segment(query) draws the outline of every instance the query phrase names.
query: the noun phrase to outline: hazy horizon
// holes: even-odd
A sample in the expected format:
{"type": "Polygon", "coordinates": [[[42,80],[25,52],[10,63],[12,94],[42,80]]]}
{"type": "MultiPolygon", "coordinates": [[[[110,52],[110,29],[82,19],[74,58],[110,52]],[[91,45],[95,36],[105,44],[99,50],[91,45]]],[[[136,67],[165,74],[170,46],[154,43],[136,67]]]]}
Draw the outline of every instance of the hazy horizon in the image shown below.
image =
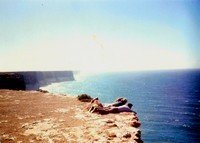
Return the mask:
{"type": "Polygon", "coordinates": [[[60,0],[56,1],[50,0],[28,1],[18,0],[14,1],[8,0],[2,0],[0,3],[0,60],[0,71],[48,71],[61,70],[98,71],[124,71],[147,70],[184,69],[195,69],[200,68],[200,48],[198,47],[200,44],[200,18],[199,14],[200,4],[199,0],[178,0],[170,1],[153,0],[131,1],[127,0],[123,1],[98,1],[100,0],[90,1],[76,0],[64,1],[60,0]]]}

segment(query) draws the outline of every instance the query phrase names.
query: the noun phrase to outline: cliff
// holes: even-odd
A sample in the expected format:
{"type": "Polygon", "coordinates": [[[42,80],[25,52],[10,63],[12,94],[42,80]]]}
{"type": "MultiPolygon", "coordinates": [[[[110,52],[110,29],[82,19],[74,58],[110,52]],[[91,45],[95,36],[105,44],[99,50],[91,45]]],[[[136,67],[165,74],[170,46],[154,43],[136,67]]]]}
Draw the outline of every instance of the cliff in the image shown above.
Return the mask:
{"type": "Polygon", "coordinates": [[[31,72],[0,72],[0,89],[5,89],[24,90],[37,90],[42,86],[57,82],[69,81],[74,80],[73,72],[71,71],[47,71],[43,72],[37,71],[33,71],[31,72]]]}
{"type": "Polygon", "coordinates": [[[81,102],[75,98],[65,95],[65,96],[50,94],[52,93],[44,93],[37,91],[26,91],[4,90],[0,90],[0,142],[4,143],[31,142],[54,143],[64,143],[68,142],[72,143],[142,143],[141,136],[141,132],[139,128],[138,128],[140,124],[136,124],[138,120],[136,113],[130,113],[126,112],[117,114],[113,114],[101,115],[89,112],[83,109],[87,105],[85,102],[81,102]]]}

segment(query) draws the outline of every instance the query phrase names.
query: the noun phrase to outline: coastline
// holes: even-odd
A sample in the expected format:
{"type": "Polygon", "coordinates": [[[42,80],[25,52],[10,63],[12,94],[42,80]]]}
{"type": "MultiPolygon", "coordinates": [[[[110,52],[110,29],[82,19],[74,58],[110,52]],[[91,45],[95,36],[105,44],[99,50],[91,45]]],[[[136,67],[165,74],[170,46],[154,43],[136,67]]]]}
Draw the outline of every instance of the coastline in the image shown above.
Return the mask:
{"type": "Polygon", "coordinates": [[[132,143],[142,142],[141,137],[141,131],[135,123],[138,119],[135,113],[124,113],[116,114],[100,115],[87,112],[87,111],[82,110],[86,104],[77,100],[76,98],[68,96],[56,95],[49,93],[45,93],[38,91],[28,91],[6,90],[0,90],[0,134],[0,141],[3,142],[69,142],[134,142],[132,143]]]}

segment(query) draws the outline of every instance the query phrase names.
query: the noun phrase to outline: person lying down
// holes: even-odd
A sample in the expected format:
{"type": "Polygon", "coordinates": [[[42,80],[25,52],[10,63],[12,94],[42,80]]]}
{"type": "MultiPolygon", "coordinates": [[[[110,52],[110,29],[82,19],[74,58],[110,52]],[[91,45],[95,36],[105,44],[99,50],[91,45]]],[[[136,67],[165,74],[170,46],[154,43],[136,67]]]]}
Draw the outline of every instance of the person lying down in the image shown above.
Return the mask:
{"type": "Polygon", "coordinates": [[[127,102],[127,99],[123,98],[118,98],[115,102],[107,104],[103,104],[98,100],[100,99],[96,98],[92,100],[87,108],[89,112],[90,112],[94,113],[93,112],[101,114],[117,113],[124,112],[134,112],[131,109],[133,105],[132,104],[127,102]]]}

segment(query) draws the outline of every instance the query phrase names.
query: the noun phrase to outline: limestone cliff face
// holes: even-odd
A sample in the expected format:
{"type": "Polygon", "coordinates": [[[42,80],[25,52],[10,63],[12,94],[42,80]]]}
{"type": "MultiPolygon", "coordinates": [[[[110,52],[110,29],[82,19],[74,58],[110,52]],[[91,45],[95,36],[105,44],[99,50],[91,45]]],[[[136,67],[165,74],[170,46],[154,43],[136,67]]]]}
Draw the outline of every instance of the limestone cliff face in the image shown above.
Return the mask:
{"type": "Polygon", "coordinates": [[[26,88],[25,82],[23,77],[24,76],[18,73],[0,73],[0,89],[8,89],[21,90],[25,90],[26,88]]]}
{"type": "Polygon", "coordinates": [[[69,81],[74,80],[73,72],[71,71],[50,71],[40,72],[35,71],[31,72],[4,72],[0,73],[0,89],[5,89],[24,90],[36,90],[43,86],[53,83],[58,82],[69,81]]]}

